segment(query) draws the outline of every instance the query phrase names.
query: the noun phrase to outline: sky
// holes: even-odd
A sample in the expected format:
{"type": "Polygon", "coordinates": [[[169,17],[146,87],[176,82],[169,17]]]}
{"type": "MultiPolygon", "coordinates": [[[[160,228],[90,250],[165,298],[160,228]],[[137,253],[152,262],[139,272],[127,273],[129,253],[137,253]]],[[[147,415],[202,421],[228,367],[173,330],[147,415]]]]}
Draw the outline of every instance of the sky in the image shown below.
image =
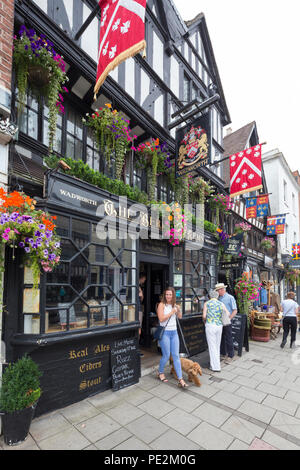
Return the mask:
{"type": "Polygon", "coordinates": [[[173,0],[183,20],[191,20],[199,13],[204,13],[232,123],[229,127],[234,131],[248,123],[256,121],[260,143],[268,142],[263,148],[263,152],[278,148],[284,155],[292,171],[300,168],[300,152],[298,141],[300,134],[300,121],[299,117],[300,101],[300,4],[299,0],[173,0]]]}

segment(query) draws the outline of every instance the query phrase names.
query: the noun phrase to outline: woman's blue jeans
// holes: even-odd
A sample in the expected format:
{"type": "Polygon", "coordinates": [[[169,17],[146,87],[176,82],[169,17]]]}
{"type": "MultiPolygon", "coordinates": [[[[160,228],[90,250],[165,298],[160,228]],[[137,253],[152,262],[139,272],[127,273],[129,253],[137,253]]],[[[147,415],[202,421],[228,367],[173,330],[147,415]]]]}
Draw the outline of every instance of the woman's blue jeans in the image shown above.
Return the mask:
{"type": "Polygon", "coordinates": [[[169,359],[171,354],[173,360],[174,368],[176,372],[178,379],[182,379],[182,372],[180,359],[179,354],[179,339],[178,335],[177,330],[165,330],[162,338],[160,341],[160,345],[162,352],[162,357],[159,366],[159,373],[163,375],[165,366],[169,359]]]}

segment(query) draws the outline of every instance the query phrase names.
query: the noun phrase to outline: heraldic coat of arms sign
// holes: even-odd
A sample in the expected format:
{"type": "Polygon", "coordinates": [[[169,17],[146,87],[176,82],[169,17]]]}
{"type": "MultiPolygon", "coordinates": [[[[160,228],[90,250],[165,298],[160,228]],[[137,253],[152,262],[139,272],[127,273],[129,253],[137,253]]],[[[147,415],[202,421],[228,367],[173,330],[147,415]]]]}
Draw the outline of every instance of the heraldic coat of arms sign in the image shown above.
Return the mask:
{"type": "Polygon", "coordinates": [[[207,166],[210,162],[211,146],[209,114],[206,114],[199,118],[189,125],[177,130],[176,135],[176,175],[181,176],[191,172],[197,168],[207,166]]]}

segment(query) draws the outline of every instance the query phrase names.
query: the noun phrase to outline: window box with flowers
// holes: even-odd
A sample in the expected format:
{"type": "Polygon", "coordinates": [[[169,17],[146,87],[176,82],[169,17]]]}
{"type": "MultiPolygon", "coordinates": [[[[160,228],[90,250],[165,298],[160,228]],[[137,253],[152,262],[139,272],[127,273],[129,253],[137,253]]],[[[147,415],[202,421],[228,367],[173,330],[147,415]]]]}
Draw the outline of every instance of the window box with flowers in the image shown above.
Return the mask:
{"type": "Polygon", "coordinates": [[[116,179],[120,180],[121,178],[125,160],[125,155],[132,146],[133,140],[138,136],[131,136],[130,121],[125,118],[122,113],[112,109],[112,105],[108,102],[103,108],[97,109],[94,113],[86,115],[86,118],[83,118],[83,123],[92,129],[94,133],[96,142],[98,148],[104,155],[109,165],[111,164],[111,155],[113,151],[115,154],[115,159],[116,179]]]}
{"type": "Polygon", "coordinates": [[[36,202],[32,199],[24,194],[15,191],[8,194],[0,187],[0,234],[2,243],[14,250],[18,248],[24,249],[25,260],[25,264],[31,268],[33,273],[33,288],[37,289],[39,281],[40,272],[51,272],[54,267],[59,263],[61,250],[59,237],[55,234],[55,225],[53,221],[55,217],[41,210],[36,210],[35,206],[36,202]]]}
{"type": "Polygon", "coordinates": [[[32,93],[39,98],[43,96],[47,99],[47,103],[49,110],[49,126],[48,130],[49,138],[49,154],[53,153],[54,140],[56,132],[57,118],[59,111],[64,112],[64,108],[63,104],[64,99],[62,95],[63,92],[68,92],[68,89],[64,86],[68,79],[63,58],[54,50],[54,46],[42,33],[39,37],[33,29],[28,29],[22,24],[17,36],[14,36],[13,56],[13,60],[16,73],[16,83],[18,90],[18,111],[20,116],[25,105],[26,95],[27,89],[30,88],[32,93]]]}

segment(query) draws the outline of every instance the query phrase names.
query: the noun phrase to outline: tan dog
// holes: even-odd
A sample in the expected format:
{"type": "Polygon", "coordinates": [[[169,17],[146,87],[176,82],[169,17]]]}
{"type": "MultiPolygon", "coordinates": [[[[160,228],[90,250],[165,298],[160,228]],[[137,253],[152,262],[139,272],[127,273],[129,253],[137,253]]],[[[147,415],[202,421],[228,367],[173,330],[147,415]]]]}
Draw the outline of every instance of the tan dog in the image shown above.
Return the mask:
{"type": "MultiPolygon", "coordinates": [[[[193,362],[192,360],[184,358],[180,358],[182,370],[188,374],[188,381],[193,383],[200,388],[201,384],[200,380],[197,374],[202,375],[202,371],[201,367],[197,362],[193,362]]],[[[172,366],[171,370],[171,374],[173,374],[177,381],[179,379],[178,378],[175,371],[172,359],[171,360],[172,366]]]]}

